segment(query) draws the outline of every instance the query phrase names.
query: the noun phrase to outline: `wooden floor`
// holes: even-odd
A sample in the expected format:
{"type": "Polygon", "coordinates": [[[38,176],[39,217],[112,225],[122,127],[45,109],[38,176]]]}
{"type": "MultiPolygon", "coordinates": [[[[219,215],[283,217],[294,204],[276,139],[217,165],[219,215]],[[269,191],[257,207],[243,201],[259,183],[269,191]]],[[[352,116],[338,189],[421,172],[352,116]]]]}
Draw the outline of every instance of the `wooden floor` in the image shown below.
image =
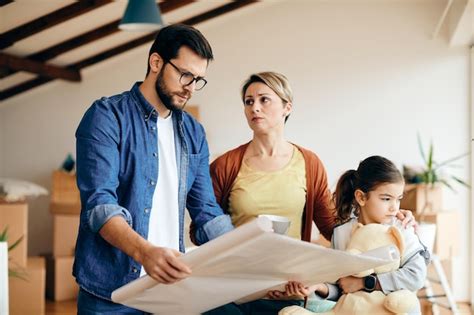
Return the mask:
{"type": "Polygon", "coordinates": [[[63,301],[59,302],[55,302],[48,300],[46,300],[46,310],[45,314],[48,315],[76,315],[77,313],[77,301],[75,300],[63,301]]]}
{"type": "MultiPolygon", "coordinates": [[[[57,302],[46,300],[46,315],[76,315],[77,313],[76,300],[57,302]]],[[[459,315],[472,315],[470,309],[470,305],[463,303],[458,303],[459,311],[459,315]]],[[[445,309],[440,308],[440,315],[451,314],[451,312],[445,309]]],[[[432,315],[428,313],[427,315],[432,315]]]]}

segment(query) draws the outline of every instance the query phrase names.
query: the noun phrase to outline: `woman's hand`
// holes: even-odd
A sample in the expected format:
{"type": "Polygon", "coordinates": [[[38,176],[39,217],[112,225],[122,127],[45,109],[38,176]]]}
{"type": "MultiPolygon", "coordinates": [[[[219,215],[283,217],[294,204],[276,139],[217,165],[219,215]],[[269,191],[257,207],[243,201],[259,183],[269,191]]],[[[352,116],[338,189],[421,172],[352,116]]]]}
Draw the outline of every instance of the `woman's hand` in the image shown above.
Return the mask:
{"type": "Polygon", "coordinates": [[[349,277],[340,278],[337,282],[338,285],[343,293],[346,294],[356,292],[364,289],[364,285],[363,278],[360,278],[352,276],[347,276],[349,277]]]}
{"type": "Polygon", "coordinates": [[[415,219],[413,215],[412,211],[408,210],[400,209],[396,216],[397,216],[398,219],[402,221],[402,226],[405,228],[412,226],[414,229],[416,233],[418,229],[418,224],[415,219]]]}
{"type": "Polygon", "coordinates": [[[311,287],[304,286],[301,282],[291,281],[287,283],[285,287],[287,296],[290,296],[303,299],[304,298],[310,295],[314,290],[313,291],[311,287]]]}
{"type": "Polygon", "coordinates": [[[272,290],[267,292],[266,298],[278,300],[282,300],[286,299],[285,291],[272,290]]]}
{"type": "Polygon", "coordinates": [[[327,297],[328,293],[328,287],[323,283],[310,286],[306,286],[299,282],[294,281],[290,281],[286,284],[284,292],[276,290],[267,292],[267,297],[271,299],[278,299],[282,300],[295,299],[302,299],[308,296],[313,292],[315,292],[322,297],[327,297]]]}

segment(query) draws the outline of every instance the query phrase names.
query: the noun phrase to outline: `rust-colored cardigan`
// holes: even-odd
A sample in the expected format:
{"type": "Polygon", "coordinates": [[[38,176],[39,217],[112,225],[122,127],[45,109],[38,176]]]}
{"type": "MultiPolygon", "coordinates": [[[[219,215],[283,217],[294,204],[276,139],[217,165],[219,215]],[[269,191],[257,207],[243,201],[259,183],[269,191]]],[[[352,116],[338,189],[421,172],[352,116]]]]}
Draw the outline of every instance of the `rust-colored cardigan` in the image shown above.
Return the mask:
{"type": "MultiPolygon", "coordinates": [[[[336,223],[336,217],[334,212],[329,207],[331,195],[328,187],[326,171],[322,163],[315,153],[301,147],[295,145],[303,155],[305,162],[307,192],[306,197],[306,202],[302,219],[302,229],[301,234],[304,241],[311,241],[311,235],[312,221],[314,221],[319,230],[326,239],[330,240],[332,235],[333,229],[336,223]]],[[[244,154],[249,143],[247,143],[227,152],[218,158],[211,164],[210,169],[215,194],[217,202],[224,211],[228,213],[229,197],[233,183],[237,176],[241,166],[244,154]]]]}

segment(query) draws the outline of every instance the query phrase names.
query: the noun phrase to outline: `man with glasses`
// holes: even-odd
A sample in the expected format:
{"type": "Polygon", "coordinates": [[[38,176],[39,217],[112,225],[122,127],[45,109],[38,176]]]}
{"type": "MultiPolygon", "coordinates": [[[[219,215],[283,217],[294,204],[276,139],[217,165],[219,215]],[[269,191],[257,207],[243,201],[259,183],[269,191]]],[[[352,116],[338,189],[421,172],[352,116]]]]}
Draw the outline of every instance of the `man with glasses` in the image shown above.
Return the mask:
{"type": "Polygon", "coordinates": [[[146,273],[160,283],[169,284],[179,281],[190,275],[192,270],[177,258],[184,249],[184,210],[188,209],[195,228],[193,236],[198,243],[203,243],[233,229],[230,219],[216,203],[209,173],[209,151],[203,127],[189,115],[182,110],[194,92],[203,88],[207,83],[204,78],[208,64],[213,58],[212,50],[208,42],[198,30],[186,25],[171,25],[160,30],[149,52],[147,73],[144,81],[135,83],[131,90],[115,96],[102,98],[94,103],[85,114],[76,132],[77,146],[77,182],[81,195],[82,211],[73,273],[80,286],[78,309],[78,314],[144,314],[140,311],[110,302],[112,291],[146,273]]]}

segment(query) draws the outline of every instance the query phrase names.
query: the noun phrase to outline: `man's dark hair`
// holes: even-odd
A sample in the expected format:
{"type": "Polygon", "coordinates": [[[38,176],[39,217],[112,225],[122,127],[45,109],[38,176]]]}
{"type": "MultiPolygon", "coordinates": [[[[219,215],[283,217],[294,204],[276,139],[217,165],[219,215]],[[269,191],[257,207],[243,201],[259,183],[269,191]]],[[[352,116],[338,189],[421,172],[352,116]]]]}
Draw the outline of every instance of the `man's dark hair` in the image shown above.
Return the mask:
{"type": "Polygon", "coordinates": [[[179,49],[183,46],[187,46],[189,48],[201,57],[207,59],[208,62],[213,60],[213,56],[212,49],[209,43],[199,30],[195,29],[194,27],[182,24],[173,24],[163,28],[159,31],[153,44],[150,49],[147,62],[147,76],[150,70],[149,57],[154,53],[158,53],[165,62],[175,58],[178,54],[179,49]]]}

